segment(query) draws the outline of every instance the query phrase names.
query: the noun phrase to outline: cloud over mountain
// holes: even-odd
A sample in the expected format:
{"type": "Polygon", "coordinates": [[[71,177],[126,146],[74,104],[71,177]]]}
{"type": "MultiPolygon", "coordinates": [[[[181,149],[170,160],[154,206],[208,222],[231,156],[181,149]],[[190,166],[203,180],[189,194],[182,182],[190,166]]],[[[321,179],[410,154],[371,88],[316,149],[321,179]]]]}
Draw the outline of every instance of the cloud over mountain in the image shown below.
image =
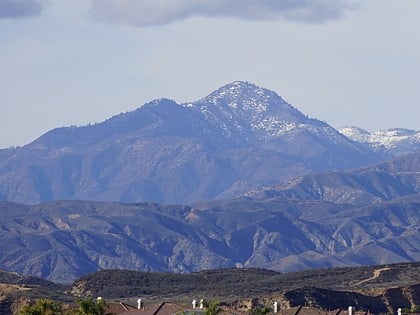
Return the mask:
{"type": "Polygon", "coordinates": [[[146,0],[93,0],[90,14],[98,21],[113,23],[121,23],[141,27],[163,25],[187,19],[195,16],[210,17],[223,17],[236,18],[248,20],[269,20],[284,19],[308,23],[321,23],[333,19],[337,19],[342,17],[344,11],[352,7],[352,0],[231,0],[156,0],[152,1],[146,0]]]}
{"type": "Polygon", "coordinates": [[[11,18],[19,18],[36,16],[40,15],[43,9],[44,2],[41,0],[0,0],[0,19],[11,18]]]}

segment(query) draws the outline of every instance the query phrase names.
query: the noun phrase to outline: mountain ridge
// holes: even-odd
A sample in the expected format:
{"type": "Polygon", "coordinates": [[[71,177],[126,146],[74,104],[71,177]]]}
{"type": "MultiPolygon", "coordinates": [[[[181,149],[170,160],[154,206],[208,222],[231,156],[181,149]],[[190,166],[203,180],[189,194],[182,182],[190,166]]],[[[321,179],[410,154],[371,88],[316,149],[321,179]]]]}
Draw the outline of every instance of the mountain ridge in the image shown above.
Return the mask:
{"type": "Polygon", "coordinates": [[[406,261],[419,261],[420,198],[417,193],[374,204],[356,205],[332,203],[320,200],[299,200],[279,197],[260,200],[253,200],[247,197],[222,201],[205,201],[189,206],[148,203],[124,204],[113,202],[73,201],[59,201],[31,206],[7,203],[0,203],[0,212],[3,218],[0,231],[3,241],[0,250],[5,254],[0,259],[0,268],[38,276],[60,282],[67,282],[80,275],[100,269],[119,268],[152,271],[171,271],[181,273],[208,269],[234,267],[257,267],[285,272],[317,268],[394,263],[406,261]]]}
{"type": "Polygon", "coordinates": [[[320,200],[337,203],[347,203],[355,205],[361,205],[369,203],[375,204],[384,201],[393,199],[401,196],[420,193],[420,153],[414,153],[399,157],[380,163],[344,172],[321,173],[301,176],[280,183],[269,187],[259,187],[243,195],[254,198],[282,197],[295,198],[303,200],[320,200]]]}

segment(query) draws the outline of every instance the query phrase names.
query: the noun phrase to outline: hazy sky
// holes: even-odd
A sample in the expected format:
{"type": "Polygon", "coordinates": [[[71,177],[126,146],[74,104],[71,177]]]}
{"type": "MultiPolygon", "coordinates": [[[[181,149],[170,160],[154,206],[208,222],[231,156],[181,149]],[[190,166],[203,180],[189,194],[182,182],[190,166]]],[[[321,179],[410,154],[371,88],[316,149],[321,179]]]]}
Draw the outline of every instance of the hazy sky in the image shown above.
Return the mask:
{"type": "Polygon", "coordinates": [[[399,127],[420,130],[420,0],[0,0],[0,148],[27,144],[47,131],[57,127],[99,122],[116,114],[132,110],[155,98],[168,97],[180,103],[197,100],[223,85],[236,80],[248,81],[275,91],[304,114],[327,122],[336,128],[348,125],[355,125],[371,131],[399,127]]]}

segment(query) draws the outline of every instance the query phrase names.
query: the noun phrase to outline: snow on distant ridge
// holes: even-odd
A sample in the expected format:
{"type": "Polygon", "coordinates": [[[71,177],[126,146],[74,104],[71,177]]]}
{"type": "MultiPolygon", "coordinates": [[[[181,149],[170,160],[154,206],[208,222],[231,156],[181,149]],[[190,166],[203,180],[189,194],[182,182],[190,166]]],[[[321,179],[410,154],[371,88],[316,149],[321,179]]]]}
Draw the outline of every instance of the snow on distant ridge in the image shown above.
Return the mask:
{"type": "Polygon", "coordinates": [[[388,149],[401,149],[404,147],[408,152],[412,152],[416,151],[420,149],[420,131],[413,130],[401,128],[395,128],[386,130],[382,130],[374,132],[370,132],[361,128],[356,127],[352,126],[349,126],[338,129],[340,133],[352,140],[360,143],[364,143],[374,148],[378,148],[382,147],[388,149]]]}
{"type": "Polygon", "coordinates": [[[358,127],[352,126],[347,126],[340,128],[337,130],[348,138],[354,141],[362,143],[370,143],[372,142],[370,138],[371,134],[366,130],[358,127]]]}

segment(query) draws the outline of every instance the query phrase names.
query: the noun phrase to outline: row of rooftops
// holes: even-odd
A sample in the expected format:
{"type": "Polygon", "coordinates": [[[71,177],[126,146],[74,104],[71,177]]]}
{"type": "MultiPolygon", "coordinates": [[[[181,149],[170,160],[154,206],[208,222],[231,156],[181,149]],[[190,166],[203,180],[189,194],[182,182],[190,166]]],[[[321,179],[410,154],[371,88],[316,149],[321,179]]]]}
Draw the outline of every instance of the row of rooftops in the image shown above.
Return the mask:
{"type": "MultiPolygon", "coordinates": [[[[191,314],[199,315],[205,312],[205,308],[201,307],[188,307],[175,303],[167,302],[163,302],[155,304],[142,305],[133,306],[129,304],[121,302],[113,302],[109,304],[109,308],[108,313],[118,315],[174,315],[178,314],[193,315],[191,314]]],[[[363,311],[358,311],[351,307],[346,310],[339,309],[333,310],[324,310],[314,307],[298,306],[296,307],[284,308],[277,311],[277,315],[373,315],[372,313],[363,311]]],[[[247,315],[249,313],[221,305],[219,309],[218,315],[247,315]]],[[[420,315],[419,313],[410,313],[410,315],[420,315]]],[[[398,315],[403,315],[399,309],[398,315]]],[[[276,314],[272,310],[271,314],[276,314]]]]}

